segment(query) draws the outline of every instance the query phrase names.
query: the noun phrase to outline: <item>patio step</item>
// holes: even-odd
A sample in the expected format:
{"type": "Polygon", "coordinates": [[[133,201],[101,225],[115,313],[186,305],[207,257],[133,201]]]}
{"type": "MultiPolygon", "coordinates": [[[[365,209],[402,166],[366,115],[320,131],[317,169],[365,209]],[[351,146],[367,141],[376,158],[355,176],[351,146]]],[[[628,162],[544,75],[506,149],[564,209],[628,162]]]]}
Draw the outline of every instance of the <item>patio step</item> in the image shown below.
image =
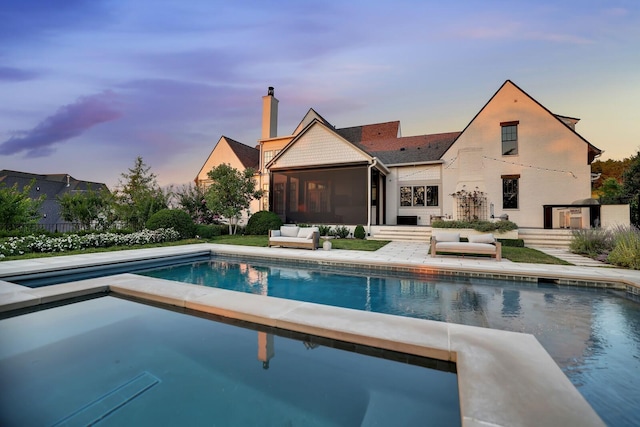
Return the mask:
{"type": "Polygon", "coordinates": [[[431,227],[421,226],[378,226],[372,228],[372,235],[367,238],[371,240],[407,241],[420,242],[428,242],[431,235],[431,227]]]}
{"type": "Polygon", "coordinates": [[[518,230],[518,237],[524,241],[526,247],[537,248],[554,248],[569,249],[573,236],[572,231],[563,229],[532,229],[522,228],[518,230]]]}

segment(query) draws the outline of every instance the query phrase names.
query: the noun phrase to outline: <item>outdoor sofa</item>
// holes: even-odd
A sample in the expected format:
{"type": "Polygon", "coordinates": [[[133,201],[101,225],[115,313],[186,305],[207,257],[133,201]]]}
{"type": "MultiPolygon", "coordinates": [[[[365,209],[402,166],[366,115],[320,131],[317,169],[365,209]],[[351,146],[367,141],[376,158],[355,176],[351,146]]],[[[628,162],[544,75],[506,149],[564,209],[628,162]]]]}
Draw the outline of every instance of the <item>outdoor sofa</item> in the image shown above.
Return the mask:
{"type": "Polygon", "coordinates": [[[437,252],[461,254],[474,254],[489,255],[500,262],[502,257],[501,251],[502,247],[500,242],[496,240],[493,234],[480,234],[468,236],[468,242],[464,242],[460,241],[460,234],[451,232],[437,232],[432,235],[431,240],[431,256],[435,257],[437,252]]]}
{"type": "Polygon", "coordinates": [[[314,250],[319,247],[319,231],[318,227],[302,227],[291,225],[282,225],[279,230],[270,230],[268,245],[269,247],[274,246],[300,248],[305,248],[314,250]]]}

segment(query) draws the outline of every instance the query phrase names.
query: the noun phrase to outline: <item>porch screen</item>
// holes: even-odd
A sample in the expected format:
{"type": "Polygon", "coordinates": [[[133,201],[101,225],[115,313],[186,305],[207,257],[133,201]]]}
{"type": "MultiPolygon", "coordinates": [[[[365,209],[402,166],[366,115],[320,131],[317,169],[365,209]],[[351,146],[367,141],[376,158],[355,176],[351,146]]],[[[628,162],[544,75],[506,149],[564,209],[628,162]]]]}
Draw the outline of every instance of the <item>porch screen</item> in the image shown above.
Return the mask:
{"type": "Polygon", "coordinates": [[[271,178],[272,192],[272,210],[280,216],[285,223],[332,224],[366,224],[367,218],[367,166],[358,166],[356,167],[312,169],[307,170],[273,171],[271,178]]]}

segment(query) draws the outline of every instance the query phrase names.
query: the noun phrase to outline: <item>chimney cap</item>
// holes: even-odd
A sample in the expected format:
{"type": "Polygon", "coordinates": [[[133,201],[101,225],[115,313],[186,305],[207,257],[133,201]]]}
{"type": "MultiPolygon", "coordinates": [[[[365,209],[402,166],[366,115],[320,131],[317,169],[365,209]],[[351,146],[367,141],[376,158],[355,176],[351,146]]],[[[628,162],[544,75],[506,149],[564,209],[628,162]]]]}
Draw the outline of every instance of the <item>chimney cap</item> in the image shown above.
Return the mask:
{"type": "Polygon", "coordinates": [[[268,88],[268,96],[274,96],[274,87],[270,86],[268,88]]]}

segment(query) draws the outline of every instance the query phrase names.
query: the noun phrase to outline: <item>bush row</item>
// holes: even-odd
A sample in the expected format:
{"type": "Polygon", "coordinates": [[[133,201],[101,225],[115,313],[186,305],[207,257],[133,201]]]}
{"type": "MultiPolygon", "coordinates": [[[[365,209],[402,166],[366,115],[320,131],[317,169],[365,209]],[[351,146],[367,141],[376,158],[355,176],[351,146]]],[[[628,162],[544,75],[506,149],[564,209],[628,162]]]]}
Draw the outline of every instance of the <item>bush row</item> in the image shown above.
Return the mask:
{"type": "Polygon", "coordinates": [[[511,221],[505,220],[500,220],[495,222],[487,221],[466,221],[456,220],[452,221],[436,220],[431,223],[432,228],[455,228],[457,229],[462,228],[473,229],[480,232],[504,232],[518,229],[517,224],[511,221]]]}
{"type": "Polygon", "coordinates": [[[160,243],[180,240],[180,233],[171,228],[167,229],[147,230],[128,234],[110,233],[97,233],[81,235],[71,234],[59,237],[51,237],[43,235],[35,236],[11,237],[0,243],[0,258],[13,255],[20,255],[28,253],[62,252],[81,249],[120,246],[142,245],[154,243],[160,243]]]}
{"type": "Polygon", "coordinates": [[[598,228],[579,230],[573,230],[573,238],[570,247],[572,252],[588,256],[614,265],[632,269],[640,270],[640,229],[630,225],[630,227],[621,227],[611,230],[598,228]]]}

